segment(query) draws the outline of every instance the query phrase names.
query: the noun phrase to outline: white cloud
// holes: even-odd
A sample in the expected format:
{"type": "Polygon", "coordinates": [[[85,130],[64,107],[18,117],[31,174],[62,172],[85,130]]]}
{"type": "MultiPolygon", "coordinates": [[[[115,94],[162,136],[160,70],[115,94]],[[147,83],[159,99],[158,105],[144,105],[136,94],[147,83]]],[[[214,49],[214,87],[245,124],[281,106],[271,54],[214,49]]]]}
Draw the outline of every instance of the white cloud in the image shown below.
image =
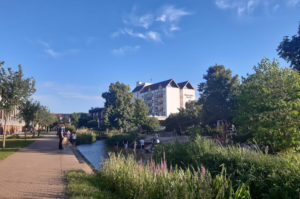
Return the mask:
{"type": "Polygon", "coordinates": [[[190,15],[191,13],[186,11],[183,9],[176,8],[173,6],[167,6],[163,8],[161,13],[156,19],[157,21],[166,22],[176,22],[180,20],[183,16],[190,15]]]}
{"type": "Polygon", "coordinates": [[[125,55],[125,54],[138,51],[140,48],[141,47],[137,45],[135,46],[125,46],[115,49],[112,50],[112,54],[119,56],[121,55],[125,55]]]}
{"type": "Polygon", "coordinates": [[[149,38],[154,41],[158,41],[157,42],[161,41],[160,34],[156,32],[152,31],[151,31],[147,32],[148,39],[149,38]]]}
{"type": "Polygon", "coordinates": [[[224,10],[234,10],[237,14],[238,16],[249,15],[253,14],[253,12],[261,7],[263,7],[265,11],[265,13],[269,13],[270,11],[274,12],[278,10],[281,6],[281,5],[285,5],[289,7],[292,7],[297,5],[300,4],[300,0],[283,0],[285,1],[279,0],[214,0],[217,7],[224,10]]]}
{"type": "Polygon", "coordinates": [[[125,28],[121,30],[112,34],[112,37],[116,37],[122,34],[124,35],[128,35],[135,38],[138,38],[146,40],[150,40],[154,41],[159,42],[161,41],[161,37],[159,33],[154,31],[146,31],[142,33],[143,32],[135,32],[131,29],[127,28],[125,28]]]}
{"type": "Polygon", "coordinates": [[[300,0],[287,0],[287,5],[290,6],[295,6],[300,3],[300,0]]]}
{"type": "Polygon", "coordinates": [[[79,53],[80,50],[76,48],[72,48],[60,51],[58,51],[52,48],[49,42],[44,41],[40,40],[38,40],[38,43],[44,48],[44,52],[49,56],[53,58],[57,58],[62,56],[71,55],[79,53]]]}
{"type": "Polygon", "coordinates": [[[189,15],[191,15],[191,13],[181,8],[177,8],[171,4],[170,6],[166,6],[162,7],[155,12],[139,15],[136,14],[136,8],[134,7],[133,11],[126,17],[123,20],[125,27],[118,31],[111,34],[112,38],[116,38],[122,35],[128,35],[135,38],[139,38],[150,41],[161,42],[164,36],[169,36],[172,32],[180,30],[179,26],[178,24],[182,17],[189,15]]]}
{"type": "Polygon", "coordinates": [[[45,52],[49,55],[54,58],[56,58],[62,55],[60,54],[62,53],[57,52],[50,48],[46,48],[48,49],[45,49],[45,52]]]}

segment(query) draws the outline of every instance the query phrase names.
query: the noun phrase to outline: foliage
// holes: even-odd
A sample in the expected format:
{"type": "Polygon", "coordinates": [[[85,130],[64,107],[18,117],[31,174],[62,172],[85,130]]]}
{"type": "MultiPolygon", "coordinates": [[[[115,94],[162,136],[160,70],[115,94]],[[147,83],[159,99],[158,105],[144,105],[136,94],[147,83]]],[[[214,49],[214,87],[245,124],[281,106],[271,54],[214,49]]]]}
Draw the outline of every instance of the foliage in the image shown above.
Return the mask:
{"type": "Polygon", "coordinates": [[[180,108],[178,113],[174,113],[169,116],[165,121],[166,129],[167,131],[171,131],[175,129],[179,132],[182,132],[187,130],[187,128],[195,125],[199,125],[201,120],[201,114],[202,106],[198,104],[198,103],[194,101],[191,101],[186,103],[186,108],[180,108]]]}
{"type": "Polygon", "coordinates": [[[297,199],[300,192],[300,156],[292,154],[290,155],[271,155],[265,154],[258,150],[249,150],[239,147],[230,146],[226,147],[221,146],[210,140],[202,139],[201,137],[197,137],[194,141],[187,143],[179,143],[179,142],[161,145],[156,148],[154,156],[157,162],[162,158],[164,153],[168,162],[173,165],[178,165],[183,168],[187,168],[191,167],[196,168],[202,165],[209,169],[212,175],[214,176],[218,175],[222,168],[220,165],[224,165],[227,169],[227,172],[230,177],[235,188],[243,182],[249,184],[252,198],[274,198],[297,199]]]}
{"type": "Polygon", "coordinates": [[[155,117],[147,117],[144,122],[141,126],[143,130],[147,131],[148,133],[152,133],[158,130],[159,130],[160,125],[159,120],[155,117]]]}
{"type": "Polygon", "coordinates": [[[115,143],[121,143],[126,140],[129,142],[129,146],[132,142],[133,143],[134,140],[138,140],[140,138],[138,134],[136,133],[121,133],[117,134],[109,134],[106,140],[106,143],[111,146],[114,146],[115,143]]]}
{"type": "Polygon", "coordinates": [[[32,122],[35,120],[36,116],[36,114],[40,108],[40,103],[35,101],[35,102],[28,100],[26,102],[21,105],[20,111],[19,113],[21,117],[22,117],[25,122],[25,127],[29,128],[30,127],[32,122]]]}
{"type": "Polygon", "coordinates": [[[13,110],[18,108],[27,101],[30,96],[35,92],[35,81],[31,78],[24,78],[23,75],[24,77],[23,71],[21,65],[18,66],[18,70],[13,72],[12,68],[8,67],[7,70],[3,67],[4,62],[0,62],[0,80],[1,98],[0,109],[5,112],[4,113],[4,123],[3,144],[2,144],[4,149],[5,147],[6,131],[6,124],[13,110]]]}
{"type": "Polygon", "coordinates": [[[111,83],[109,87],[109,91],[102,94],[102,97],[106,100],[105,104],[104,121],[105,125],[110,128],[114,128],[127,131],[132,125],[132,120],[134,108],[133,101],[133,95],[130,91],[130,87],[129,86],[119,82],[115,82],[117,83],[111,83]]]}
{"type": "Polygon", "coordinates": [[[88,125],[88,121],[92,120],[92,118],[90,114],[86,113],[80,113],[79,112],[80,116],[78,120],[78,124],[77,128],[87,127],[88,125]]]}
{"type": "Polygon", "coordinates": [[[290,40],[288,36],[287,36],[283,38],[283,40],[278,47],[277,50],[279,56],[284,59],[288,62],[292,63],[291,64],[290,66],[295,69],[300,70],[300,25],[299,23],[298,31],[298,35],[293,35],[290,40]]]}
{"type": "Polygon", "coordinates": [[[137,98],[136,100],[135,98],[134,107],[133,118],[133,122],[137,128],[138,127],[139,127],[146,124],[149,121],[147,116],[149,112],[149,109],[147,105],[143,103],[142,99],[137,98]]]}
{"type": "Polygon", "coordinates": [[[36,113],[35,120],[34,119],[35,124],[39,125],[39,131],[40,131],[42,127],[47,127],[51,125],[55,122],[55,116],[50,113],[49,109],[45,106],[39,106],[39,108],[36,113]]]}
{"type": "Polygon", "coordinates": [[[87,128],[97,128],[98,126],[98,122],[95,120],[89,120],[87,123],[87,128]]]}
{"type": "Polygon", "coordinates": [[[110,154],[110,158],[104,161],[98,175],[99,175],[99,181],[102,181],[109,191],[122,195],[122,198],[132,198],[149,199],[153,198],[162,199],[177,199],[210,198],[250,198],[247,189],[243,192],[239,191],[241,195],[237,197],[234,197],[237,192],[233,191],[232,187],[228,178],[224,172],[220,174],[215,178],[211,178],[209,172],[203,167],[196,169],[198,170],[190,169],[183,170],[176,167],[168,169],[166,161],[163,159],[159,164],[155,164],[152,160],[144,164],[141,161],[137,163],[133,156],[126,158],[123,156],[117,156],[113,154],[110,154]]]}
{"type": "Polygon", "coordinates": [[[77,133],[77,137],[76,142],[77,145],[86,144],[90,144],[95,142],[96,140],[96,134],[93,132],[89,131],[87,132],[77,133]]]}
{"type": "Polygon", "coordinates": [[[76,131],[75,125],[74,127],[72,124],[68,124],[68,123],[64,126],[66,126],[65,129],[66,131],[70,131],[71,133],[75,133],[76,131]]]}
{"type": "Polygon", "coordinates": [[[73,198],[88,199],[94,198],[101,199],[119,199],[116,195],[111,192],[106,190],[103,186],[103,182],[98,179],[97,175],[92,175],[84,173],[86,172],[80,171],[68,171],[66,174],[66,178],[68,183],[67,188],[67,193],[70,198],[75,199],[73,198]]]}
{"type": "Polygon", "coordinates": [[[76,112],[72,113],[70,117],[71,121],[71,123],[75,128],[79,128],[79,121],[81,114],[79,113],[74,113],[76,112]]]}
{"type": "Polygon", "coordinates": [[[198,90],[200,93],[199,103],[203,106],[203,111],[202,120],[204,125],[208,124],[208,125],[212,126],[216,125],[218,120],[224,120],[230,122],[232,118],[232,109],[234,100],[232,96],[238,87],[239,84],[238,75],[232,76],[232,71],[229,69],[225,69],[224,65],[216,65],[208,68],[206,76],[204,75],[205,82],[198,84],[198,90]]]}
{"type": "Polygon", "coordinates": [[[255,73],[250,75],[246,78],[244,78],[236,97],[237,105],[234,120],[238,127],[239,133],[249,139],[254,138],[258,143],[271,148],[272,152],[276,152],[282,150],[289,150],[290,148],[299,149],[300,145],[300,76],[298,72],[288,68],[280,68],[279,63],[275,59],[272,63],[267,59],[263,59],[254,69],[255,73]]]}

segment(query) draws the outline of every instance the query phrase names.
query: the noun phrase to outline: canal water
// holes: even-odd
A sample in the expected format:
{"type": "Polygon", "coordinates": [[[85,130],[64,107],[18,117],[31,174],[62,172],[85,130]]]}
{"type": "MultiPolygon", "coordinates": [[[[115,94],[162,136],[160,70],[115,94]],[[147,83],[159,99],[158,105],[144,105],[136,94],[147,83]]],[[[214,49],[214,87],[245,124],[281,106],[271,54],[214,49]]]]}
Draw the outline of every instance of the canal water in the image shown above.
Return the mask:
{"type": "MultiPolygon", "coordinates": [[[[108,157],[108,152],[113,152],[112,148],[108,147],[105,143],[105,140],[100,140],[90,144],[81,145],[77,146],[77,148],[86,159],[92,164],[94,168],[98,170],[101,166],[101,164],[102,160],[108,157]]],[[[128,154],[132,154],[139,162],[142,158],[143,161],[150,160],[152,155],[153,154],[148,154],[144,153],[144,150],[137,149],[137,153],[133,153],[132,149],[128,149],[127,153],[122,152],[122,148],[119,148],[119,152],[123,153],[126,157],[128,154]]]]}
{"type": "Polygon", "coordinates": [[[85,157],[94,167],[94,168],[98,169],[101,167],[101,163],[102,159],[106,158],[108,153],[108,150],[105,144],[105,140],[100,140],[93,143],[94,144],[89,144],[81,145],[77,146],[78,149],[85,157]]]}

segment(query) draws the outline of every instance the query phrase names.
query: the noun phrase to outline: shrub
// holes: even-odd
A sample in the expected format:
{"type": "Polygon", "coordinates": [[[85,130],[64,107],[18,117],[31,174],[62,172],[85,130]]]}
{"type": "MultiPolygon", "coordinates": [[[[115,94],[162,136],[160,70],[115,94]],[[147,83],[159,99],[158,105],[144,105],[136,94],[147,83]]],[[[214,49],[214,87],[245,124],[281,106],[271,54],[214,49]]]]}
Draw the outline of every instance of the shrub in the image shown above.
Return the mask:
{"type": "Polygon", "coordinates": [[[77,137],[76,142],[77,145],[84,144],[90,144],[96,141],[96,134],[93,132],[89,131],[87,132],[77,133],[77,137]]]}
{"type": "Polygon", "coordinates": [[[157,166],[152,160],[144,164],[141,160],[138,164],[132,155],[127,158],[123,156],[117,156],[113,154],[110,154],[110,158],[103,162],[102,168],[99,173],[99,180],[105,183],[107,189],[118,194],[122,194],[122,198],[131,198],[150,199],[154,198],[161,199],[175,199],[214,198],[246,198],[244,199],[250,198],[249,191],[246,185],[241,185],[236,192],[233,189],[224,168],[222,172],[213,179],[207,170],[203,167],[196,170],[190,169],[184,170],[176,168],[178,167],[168,169],[167,166],[166,161],[162,160],[157,166]]]}
{"type": "Polygon", "coordinates": [[[221,169],[220,165],[225,165],[233,183],[233,187],[237,187],[241,182],[245,182],[249,183],[252,198],[285,198],[298,199],[300,188],[300,160],[299,156],[293,155],[274,155],[264,154],[260,151],[251,151],[238,147],[231,146],[227,147],[220,146],[212,141],[203,139],[198,136],[195,140],[189,143],[177,143],[163,145],[156,148],[154,156],[158,162],[165,152],[168,162],[172,164],[176,164],[183,168],[196,167],[202,165],[209,169],[213,176],[217,175],[221,169]]]}
{"type": "Polygon", "coordinates": [[[118,134],[115,134],[111,135],[113,134],[108,135],[108,138],[106,139],[106,143],[111,146],[115,146],[113,145],[118,142],[118,143],[122,143],[124,140],[128,140],[129,143],[132,143],[135,139],[139,139],[139,135],[136,133],[122,133],[118,134]]]}
{"type": "Polygon", "coordinates": [[[148,131],[146,132],[152,133],[158,130],[160,126],[158,119],[154,117],[147,117],[145,123],[141,126],[143,130],[148,131]]]}

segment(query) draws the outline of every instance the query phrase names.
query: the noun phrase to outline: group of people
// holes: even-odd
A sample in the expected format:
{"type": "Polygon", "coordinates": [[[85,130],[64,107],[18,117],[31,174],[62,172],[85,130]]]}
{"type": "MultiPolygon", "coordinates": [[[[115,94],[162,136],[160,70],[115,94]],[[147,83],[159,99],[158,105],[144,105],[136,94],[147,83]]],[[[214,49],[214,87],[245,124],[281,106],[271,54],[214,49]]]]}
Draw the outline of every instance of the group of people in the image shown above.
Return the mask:
{"type": "Polygon", "coordinates": [[[63,148],[63,143],[66,144],[69,140],[70,142],[74,147],[76,143],[76,141],[77,136],[76,132],[72,132],[72,133],[68,130],[66,133],[65,126],[63,123],[62,125],[60,125],[57,129],[57,134],[59,138],[59,149],[62,150],[63,148]]]}
{"type": "MultiPolygon", "coordinates": [[[[136,152],[138,148],[138,143],[142,153],[145,150],[151,152],[153,152],[154,148],[155,145],[160,143],[159,136],[157,133],[153,136],[152,141],[152,143],[150,147],[150,148],[145,149],[145,141],[144,139],[140,139],[139,142],[135,139],[132,143],[133,152],[136,153],[136,152]]],[[[129,144],[128,140],[124,140],[123,142],[124,152],[126,153],[128,150],[129,144]]],[[[114,150],[117,154],[119,150],[119,142],[115,142],[114,146],[114,150]]]]}

